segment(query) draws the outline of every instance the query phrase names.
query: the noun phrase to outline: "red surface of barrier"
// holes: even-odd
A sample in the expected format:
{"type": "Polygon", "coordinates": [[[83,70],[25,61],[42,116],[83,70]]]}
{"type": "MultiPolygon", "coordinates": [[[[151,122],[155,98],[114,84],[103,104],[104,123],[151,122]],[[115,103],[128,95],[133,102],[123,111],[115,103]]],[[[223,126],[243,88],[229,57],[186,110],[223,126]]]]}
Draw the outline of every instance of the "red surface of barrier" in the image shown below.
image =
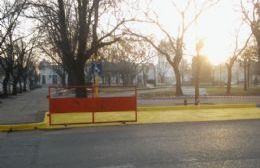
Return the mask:
{"type": "MultiPolygon", "coordinates": [[[[136,122],[137,120],[137,107],[136,86],[134,89],[134,95],[132,96],[114,97],[93,97],[93,95],[90,97],[79,98],[75,97],[63,97],[59,98],[51,96],[51,90],[52,88],[59,89],[59,87],[49,87],[49,110],[50,114],[49,119],[50,125],[56,125],[52,123],[51,115],[56,113],[71,113],[88,112],[92,113],[92,123],[98,123],[96,122],[95,121],[95,112],[114,112],[118,111],[122,112],[127,111],[134,111],[135,113],[135,119],[133,120],[121,121],[108,121],[111,122],[136,122]]],[[[60,89],[75,88],[79,88],[78,86],[76,87],[70,87],[64,88],[60,87],[60,89]]],[[[70,123],[62,123],[62,125],[65,124],[72,124],[70,123]]],[[[88,87],[83,87],[86,88],[90,88],[88,87]]],[[[75,124],[79,124],[77,123],[72,123],[75,124]]],[[[85,123],[80,123],[83,124],[87,124],[85,123]]]]}
{"type": "Polygon", "coordinates": [[[50,113],[61,113],[82,112],[101,112],[122,111],[134,111],[136,108],[136,97],[134,96],[132,97],[108,97],[88,98],[51,98],[49,104],[50,102],[50,110],[49,108],[50,113]]]}

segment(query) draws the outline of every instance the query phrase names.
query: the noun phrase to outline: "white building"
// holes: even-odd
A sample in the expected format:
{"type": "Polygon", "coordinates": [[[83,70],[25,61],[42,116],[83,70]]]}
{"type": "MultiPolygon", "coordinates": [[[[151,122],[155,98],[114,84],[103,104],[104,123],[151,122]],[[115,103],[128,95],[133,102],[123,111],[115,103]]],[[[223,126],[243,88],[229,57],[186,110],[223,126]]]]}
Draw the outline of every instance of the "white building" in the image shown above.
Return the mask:
{"type": "Polygon", "coordinates": [[[150,63],[146,64],[143,64],[138,67],[138,73],[134,82],[135,83],[138,85],[148,86],[149,85],[153,85],[153,86],[157,85],[156,72],[156,66],[154,64],[150,63]]]}
{"type": "Polygon", "coordinates": [[[39,67],[39,78],[40,76],[39,84],[42,85],[60,85],[61,83],[61,79],[59,75],[54,71],[51,65],[51,64],[44,60],[40,62],[39,67]]]}

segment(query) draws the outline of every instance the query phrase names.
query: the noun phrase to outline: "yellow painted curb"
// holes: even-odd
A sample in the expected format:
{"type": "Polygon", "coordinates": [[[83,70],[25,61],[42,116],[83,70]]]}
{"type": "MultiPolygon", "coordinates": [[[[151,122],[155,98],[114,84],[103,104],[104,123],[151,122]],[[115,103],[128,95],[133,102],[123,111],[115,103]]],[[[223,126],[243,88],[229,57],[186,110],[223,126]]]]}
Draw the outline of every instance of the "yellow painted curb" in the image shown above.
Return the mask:
{"type": "Polygon", "coordinates": [[[44,128],[46,124],[42,122],[38,123],[18,124],[3,125],[0,125],[0,131],[3,132],[19,131],[34,130],[44,128]]]}
{"type": "MultiPolygon", "coordinates": [[[[4,125],[0,125],[0,131],[4,132],[13,131],[22,131],[39,129],[40,130],[49,130],[54,129],[69,128],[99,126],[106,126],[138,124],[161,123],[184,122],[207,121],[215,121],[232,120],[255,119],[260,119],[260,108],[256,108],[256,105],[252,104],[234,105],[231,104],[227,105],[215,105],[183,106],[179,106],[145,107],[138,107],[138,123],[115,123],[93,124],[67,125],[49,126],[48,112],[45,113],[44,121],[37,123],[20,124],[4,125]]],[[[72,117],[76,114],[72,113],[68,114],[68,118],[72,117]]],[[[109,120],[111,116],[100,115],[100,116],[104,118],[104,116],[109,120]]]]}
{"type": "Polygon", "coordinates": [[[41,129],[46,128],[46,127],[48,124],[46,118],[47,120],[46,116],[47,118],[47,111],[45,114],[44,121],[37,123],[32,123],[16,124],[10,124],[0,125],[0,132],[4,132],[21,131],[25,131],[41,129]]]}

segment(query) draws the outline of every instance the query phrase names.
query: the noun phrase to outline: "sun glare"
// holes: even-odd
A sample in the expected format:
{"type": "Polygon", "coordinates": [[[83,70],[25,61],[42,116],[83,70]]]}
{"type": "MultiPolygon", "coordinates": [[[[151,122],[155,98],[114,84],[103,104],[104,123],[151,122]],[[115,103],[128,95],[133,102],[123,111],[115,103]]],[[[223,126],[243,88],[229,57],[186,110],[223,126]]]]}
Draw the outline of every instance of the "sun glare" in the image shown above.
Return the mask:
{"type": "MultiPolygon", "coordinates": [[[[190,53],[187,54],[194,55],[195,51],[195,45],[199,38],[204,40],[204,46],[202,54],[207,56],[212,64],[215,65],[222,63],[224,63],[231,54],[234,47],[234,38],[232,33],[238,28],[241,22],[240,13],[234,9],[234,6],[237,6],[236,1],[227,1],[221,1],[213,7],[204,11],[199,20],[191,28],[185,37],[186,37],[186,41],[185,45],[190,53]]],[[[169,17],[171,14],[172,18],[178,18],[178,16],[172,11],[173,7],[170,3],[168,5],[165,0],[165,3],[155,3],[155,4],[159,18],[165,29],[175,35],[177,31],[178,20],[177,19],[169,21],[169,17]]],[[[162,34],[159,29],[158,32],[153,30],[153,34],[157,35],[158,38],[163,38],[162,34]]],[[[180,5],[185,1],[179,1],[180,5]]]]}
{"type": "Polygon", "coordinates": [[[234,11],[232,1],[222,1],[217,5],[213,8],[205,12],[201,17],[198,22],[198,24],[196,30],[198,32],[195,32],[199,38],[203,38],[204,40],[204,53],[209,59],[212,64],[215,65],[222,63],[224,63],[226,60],[230,55],[232,50],[232,46],[231,46],[233,38],[230,32],[232,32],[237,28],[236,26],[240,24],[237,21],[239,17],[239,14],[234,11]]]}

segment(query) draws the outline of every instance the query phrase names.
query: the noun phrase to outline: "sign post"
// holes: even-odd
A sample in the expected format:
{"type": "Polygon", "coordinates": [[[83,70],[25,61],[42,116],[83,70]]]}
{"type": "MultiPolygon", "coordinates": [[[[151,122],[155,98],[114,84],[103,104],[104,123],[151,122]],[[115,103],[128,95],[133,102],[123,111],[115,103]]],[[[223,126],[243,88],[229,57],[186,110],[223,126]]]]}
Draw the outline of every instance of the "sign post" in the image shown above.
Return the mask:
{"type": "Polygon", "coordinates": [[[99,91],[99,77],[101,74],[102,70],[102,66],[101,62],[96,62],[92,63],[92,68],[91,66],[92,72],[94,75],[94,97],[98,97],[99,91]]]}

